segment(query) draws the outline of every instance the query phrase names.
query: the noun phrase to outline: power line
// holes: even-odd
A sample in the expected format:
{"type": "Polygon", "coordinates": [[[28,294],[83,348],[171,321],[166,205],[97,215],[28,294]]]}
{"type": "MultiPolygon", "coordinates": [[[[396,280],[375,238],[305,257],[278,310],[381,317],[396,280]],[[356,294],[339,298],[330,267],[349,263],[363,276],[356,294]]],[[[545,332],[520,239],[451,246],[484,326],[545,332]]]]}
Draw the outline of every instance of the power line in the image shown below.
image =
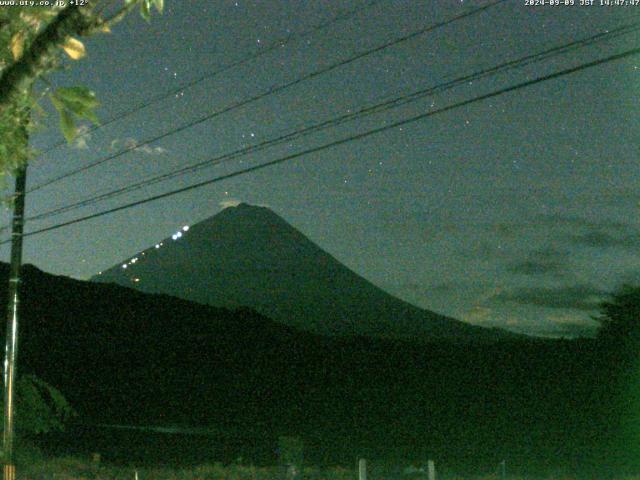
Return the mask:
{"type": "MultiPolygon", "coordinates": [[[[313,34],[341,21],[347,20],[368,8],[372,7],[380,3],[385,0],[372,0],[365,5],[340,14],[329,20],[313,27],[307,31],[299,34],[291,34],[274,41],[270,45],[240,59],[223,66],[212,72],[202,75],[171,90],[151,97],[136,106],[112,116],[110,119],[91,127],[81,135],[86,135],[94,132],[113,123],[123,119],[154,104],[166,99],[174,96],[185,90],[193,87],[205,81],[213,78],[229,70],[246,64],[269,53],[285,46],[295,40],[298,40],[313,34]]],[[[44,155],[62,146],[67,145],[67,141],[60,141],[42,152],[40,156],[44,155]]]]}
{"type": "Polygon", "coordinates": [[[120,152],[108,156],[44,182],[26,191],[30,193],[77,174],[88,170],[149,144],[183,131],[228,112],[247,105],[256,101],[283,91],[301,83],[388,48],[407,41],[434,30],[471,16],[478,14],[490,8],[506,1],[507,0],[495,0],[487,4],[457,15],[449,19],[418,30],[394,40],[355,55],[278,86],[259,94],[232,104],[220,110],[215,111],[183,125],[120,151],[120,152]]]}
{"type": "MultiPolygon", "coordinates": [[[[514,91],[539,83],[557,78],[617,60],[640,54],[640,48],[635,48],[611,56],[540,77],[466,100],[429,112],[424,113],[384,126],[373,129],[293,154],[227,174],[194,184],[106,210],[26,233],[23,236],[31,236],[47,232],[134,207],[172,196],[225,180],[269,167],[310,154],[315,153],[399,127],[442,113],[514,91]]],[[[7,244],[11,240],[4,240],[0,244],[7,244]]]]}
{"type": "Polygon", "coordinates": [[[236,150],[232,152],[147,179],[101,194],[88,197],[74,203],[56,208],[27,218],[27,221],[40,220],[80,208],[158,183],[165,180],[213,166],[276,145],[293,140],[330,127],[334,127],[355,119],[386,111],[453,88],[459,85],[517,68],[519,68],[605,40],[610,40],[619,36],[640,30],[640,22],[635,22],[559,46],[503,63],[499,65],[457,78],[448,82],[390,99],[381,103],[362,108],[356,111],[303,128],[260,143],[255,145],[236,150]]]}

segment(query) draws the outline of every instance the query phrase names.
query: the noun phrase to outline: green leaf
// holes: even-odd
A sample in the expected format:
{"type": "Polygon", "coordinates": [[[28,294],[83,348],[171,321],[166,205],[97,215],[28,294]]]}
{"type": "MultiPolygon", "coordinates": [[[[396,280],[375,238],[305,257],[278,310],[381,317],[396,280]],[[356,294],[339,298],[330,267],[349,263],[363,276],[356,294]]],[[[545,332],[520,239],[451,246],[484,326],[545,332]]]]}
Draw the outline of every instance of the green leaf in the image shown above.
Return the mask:
{"type": "Polygon", "coordinates": [[[96,125],[100,125],[100,122],[97,116],[93,110],[88,110],[83,113],[83,114],[79,116],[88,120],[92,123],[96,125]]]}
{"type": "Polygon", "coordinates": [[[74,60],[78,60],[86,56],[86,48],[82,42],[72,37],[68,37],[65,42],[61,47],[70,58],[74,60]]]}
{"type": "Polygon", "coordinates": [[[59,113],[60,117],[60,124],[62,132],[64,136],[68,143],[71,143],[74,139],[77,132],[73,115],[70,110],[66,108],[65,103],[57,96],[54,93],[50,98],[54,106],[59,113]]]}
{"type": "Polygon", "coordinates": [[[56,109],[59,112],[65,109],[64,103],[56,96],[52,94],[49,95],[51,101],[53,105],[56,109]]]}
{"type": "Polygon", "coordinates": [[[157,11],[161,14],[163,13],[164,5],[164,0],[152,0],[153,3],[157,11]]]}
{"type": "Polygon", "coordinates": [[[65,138],[70,145],[72,143],[77,133],[75,122],[71,113],[68,110],[64,109],[60,111],[60,121],[61,129],[65,138]]]}
{"type": "Polygon", "coordinates": [[[55,95],[61,99],[67,106],[71,110],[75,113],[75,109],[94,109],[99,106],[99,103],[94,92],[85,87],[78,86],[74,87],[61,87],[56,90],[55,95]],[[77,107],[72,107],[72,105],[77,105],[77,107]]]}
{"type": "MultiPolygon", "coordinates": [[[[86,119],[95,124],[100,124],[94,110],[100,104],[95,96],[95,93],[85,87],[63,87],[58,89],[50,96],[53,104],[60,114],[62,124],[69,124],[69,118],[74,124],[74,116],[86,119]]],[[[63,129],[66,138],[69,138],[63,129]]]]}
{"type": "Polygon", "coordinates": [[[24,48],[24,44],[26,36],[24,31],[19,31],[11,37],[10,43],[10,47],[13,55],[13,60],[18,60],[22,56],[24,48]]]}
{"type": "Polygon", "coordinates": [[[142,18],[148,22],[150,21],[151,13],[150,15],[151,4],[151,0],[142,0],[141,5],[141,14],[142,18]]]}
{"type": "MultiPolygon", "coordinates": [[[[64,430],[65,424],[68,420],[77,415],[59,390],[32,375],[25,375],[17,379],[16,386],[16,402],[18,406],[16,410],[17,419],[16,424],[21,432],[32,434],[44,433],[64,430]]],[[[4,402],[0,398],[0,405],[4,402]]],[[[0,419],[0,427],[2,422],[0,419]]]]}

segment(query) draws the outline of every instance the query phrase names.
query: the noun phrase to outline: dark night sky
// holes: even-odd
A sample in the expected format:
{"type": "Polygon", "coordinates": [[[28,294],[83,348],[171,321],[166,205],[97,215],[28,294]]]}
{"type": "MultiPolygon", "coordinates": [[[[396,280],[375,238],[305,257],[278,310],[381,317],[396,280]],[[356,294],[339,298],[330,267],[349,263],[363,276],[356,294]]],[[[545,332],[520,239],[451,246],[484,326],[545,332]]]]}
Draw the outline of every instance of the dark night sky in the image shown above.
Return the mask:
{"type": "MultiPolygon", "coordinates": [[[[603,294],[625,281],[640,280],[640,225],[638,219],[638,156],[640,57],[631,57],[505,94],[376,135],[173,197],[27,239],[24,260],[50,272],[85,279],[172,234],[181,225],[194,223],[215,214],[226,204],[240,201],[269,206],[337,259],[385,290],[419,306],[474,323],[542,335],[573,335],[593,332],[592,309],[603,294]]],[[[304,33],[344,12],[359,9],[357,14],[273,51],[97,131],[72,148],[59,148],[32,162],[30,186],[94,161],[132,141],[139,142],[206,114],[484,3],[468,1],[325,1],[167,0],[165,14],[147,24],[135,14],[108,34],[87,41],[88,57],[51,78],[56,85],[84,84],[94,89],[102,103],[99,118],[106,119],[143,101],[271,45],[275,40],[304,33]]],[[[640,7],[568,6],[528,7],[523,0],[509,0],[486,11],[386,49],[137,150],[29,195],[28,214],[38,213],[201,160],[232,151],[385,99],[429,86],[631,22],[640,15],[640,7]]],[[[533,65],[474,82],[398,108],[60,216],[27,225],[29,231],[233,171],[559,70],[639,46],[638,34],[630,34],[533,65]]],[[[61,139],[53,112],[33,140],[33,147],[44,149],[61,139]]]]}

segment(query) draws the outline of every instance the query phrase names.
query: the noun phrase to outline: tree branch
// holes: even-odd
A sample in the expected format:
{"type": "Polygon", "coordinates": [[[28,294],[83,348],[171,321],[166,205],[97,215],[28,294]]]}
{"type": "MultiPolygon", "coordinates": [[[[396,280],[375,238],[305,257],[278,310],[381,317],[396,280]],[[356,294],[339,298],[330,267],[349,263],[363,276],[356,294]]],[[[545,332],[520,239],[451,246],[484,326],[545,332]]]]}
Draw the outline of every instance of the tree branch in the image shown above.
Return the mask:
{"type": "Polygon", "coordinates": [[[13,100],[17,95],[27,92],[34,81],[46,70],[45,66],[50,55],[62,44],[69,35],[80,35],[87,29],[91,27],[91,23],[79,7],[75,5],[70,5],[61,11],[34,40],[29,48],[20,59],[6,68],[0,77],[0,113],[9,108],[13,100]]]}
{"type": "Polygon", "coordinates": [[[100,31],[106,27],[110,28],[111,27],[123,20],[126,15],[136,7],[140,3],[137,1],[127,4],[116,12],[110,17],[106,19],[98,21],[93,27],[91,33],[96,31],[100,31]]]}

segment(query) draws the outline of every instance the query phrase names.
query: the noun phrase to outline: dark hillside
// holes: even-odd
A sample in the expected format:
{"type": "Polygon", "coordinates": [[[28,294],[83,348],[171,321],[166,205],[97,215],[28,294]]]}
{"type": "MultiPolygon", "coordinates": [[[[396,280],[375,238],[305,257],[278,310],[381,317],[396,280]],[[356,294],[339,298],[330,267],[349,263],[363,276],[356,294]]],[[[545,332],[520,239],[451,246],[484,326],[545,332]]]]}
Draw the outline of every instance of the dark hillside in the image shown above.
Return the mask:
{"type": "MultiPolygon", "coordinates": [[[[431,455],[455,465],[490,465],[508,457],[512,465],[563,465],[588,467],[604,461],[622,463],[624,451],[607,449],[616,427],[608,373],[593,341],[505,341],[488,345],[448,342],[421,344],[359,337],[345,338],[323,337],[291,329],[247,309],[232,311],[193,303],[166,296],[146,294],[115,285],[85,282],[53,276],[28,265],[25,269],[23,316],[20,333],[19,370],[34,372],[63,391],[80,412],[84,422],[137,425],[183,425],[214,428],[220,432],[215,445],[232,445],[226,454],[273,455],[273,441],[279,434],[296,434],[306,439],[309,461],[350,462],[357,454],[381,458],[420,458],[431,455]],[[251,439],[237,443],[238,434],[251,439]]],[[[0,285],[6,285],[7,266],[1,265],[0,285]]]]}

